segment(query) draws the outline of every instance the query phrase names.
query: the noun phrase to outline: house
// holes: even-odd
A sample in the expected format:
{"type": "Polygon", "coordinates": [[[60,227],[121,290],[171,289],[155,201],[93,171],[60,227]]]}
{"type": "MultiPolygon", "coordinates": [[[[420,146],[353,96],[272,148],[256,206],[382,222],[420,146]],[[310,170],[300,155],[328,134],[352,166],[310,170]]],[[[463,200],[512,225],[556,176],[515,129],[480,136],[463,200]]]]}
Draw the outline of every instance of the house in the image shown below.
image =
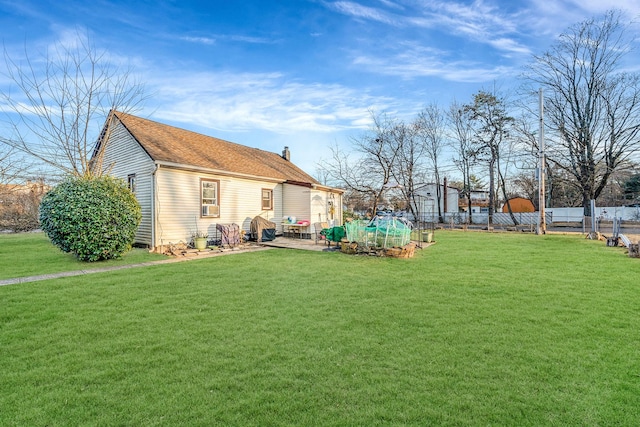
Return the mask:
{"type": "MultiPolygon", "coordinates": [[[[417,209],[422,220],[431,221],[438,221],[438,200],[437,187],[435,183],[431,183],[418,187],[415,192],[416,196],[417,209]]],[[[458,200],[459,194],[457,189],[446,185],[446,179],[444,184],[439,184],[440,190],[440,208],[443,216],[448,213],[454,213],[458,212],[458,200]]]]}
{"type": "MultiPolygon", "coordinates": [[[[93,167],[125,180],[136,196],[142,208],[142,220],[134,242],[157,250],[163,245],[189,240],[194,230],[205,231],[211,236],[216,234],[217,224],[237,224],[248,233],[252,218],[259,216],[276,223],[278,235],[283,232],[282,217],[295,217],[299,220],[342,224],[342,190],[324,186],[291,162],[289,149],[285,147],[282,155],[230,142],[116,111],[112,111],[107,119],[92,158],[93,167]]],[[[309,234],[313,230],[301,230],[309,234]]]]}
{"type": "Polygon", "coordinates": [[[469,200],[471,201],[471,213],[488,213],[489,209],[489,192],[484,190],[471,190],[469,199],[465,197],[460,198],[458,203],[461,212],[469,212],[469,200]]]}

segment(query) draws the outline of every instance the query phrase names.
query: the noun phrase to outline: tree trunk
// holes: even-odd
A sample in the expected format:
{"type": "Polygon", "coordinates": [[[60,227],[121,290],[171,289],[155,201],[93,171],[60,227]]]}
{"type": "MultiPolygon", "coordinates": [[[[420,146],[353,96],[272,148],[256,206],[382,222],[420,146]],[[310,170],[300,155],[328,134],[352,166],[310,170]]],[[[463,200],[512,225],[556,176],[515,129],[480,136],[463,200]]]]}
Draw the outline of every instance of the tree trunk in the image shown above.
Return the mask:
{"type": "Polygon", "coordinates": [[[495,170],[494,172],[495,166],[495,159],[493,156],[489,162],[489,195],[488,218],[488,224],[493,224],[493,215],[495,211],[495,170]]]}
{"type": "Polygon", "coordinates": [[[583,191],[582,198],[583,208],[583,212],[585,217],[590,217],[592,216],[591,207],[591,196],[588,191],[584,190],[583,191]]]}
{"type": "Polygon", "coordinates": [[[513,212],[508,197],[507,199],[506,188],[506,183],[504,177],[500,171],[499,172],[499,176],[500,184],[503,196],[506,202],[507,208],[514,225],[518,226],[518,222],[513,212]]]}
{"type": "Polygon", "coordinates": [[[442,194],[442,189],[441,191],[439,176],[437,176],[436,179],[436,197],[437,201],[438,219],[439,223],[444,223],[443,217],[442,214],[442,206],[441,202],[442,194]]]}
{"type": "Polygon", "coordinates": [[[468,223],[471,224],[473,223],[472,218],[472,211],[471,194],[470,171],[470,167],[466,166],[465,165],[466,171],[464,174],[463,182],[463,186],[465,189],[467,199],[468,219],[468,223]]]}

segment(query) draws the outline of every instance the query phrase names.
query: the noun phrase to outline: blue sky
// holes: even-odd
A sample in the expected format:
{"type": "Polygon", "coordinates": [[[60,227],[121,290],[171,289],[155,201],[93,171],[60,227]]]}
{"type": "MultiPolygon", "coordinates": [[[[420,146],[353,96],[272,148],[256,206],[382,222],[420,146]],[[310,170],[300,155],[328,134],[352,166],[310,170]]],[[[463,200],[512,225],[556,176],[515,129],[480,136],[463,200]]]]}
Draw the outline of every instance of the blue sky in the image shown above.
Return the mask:
{"type": "Polygon", "coordinates": [[[264,150],[280,152],[285,145],[290,147],[293,161],[313,175],[316,162],[327,155],[327,146],[336,143],[346,147],[350,137],[361,135],[368,127],[371,110],[409,119],[425,105],[434,102],[446,107],[453,99],[467,103],[476,91],[497,85],[504,91],[514,87],[525,63],[549,48],[558,35],[570,25],[601,14],[613,6],[625,10],[625,19],[640,18],[640,3],[635,0],[500,0],[457,1],[437,0],[248,0],[176,1],[96,0],[92,1],[0,0],[0,26],[4,47],[13,57],[23,54],[25,46],[34,51],[78,36],[78,29],[85,31],[98,48],[107,50],[112,57],[126,60],[145,83],[150,97],[138,115],[264,150]]]}

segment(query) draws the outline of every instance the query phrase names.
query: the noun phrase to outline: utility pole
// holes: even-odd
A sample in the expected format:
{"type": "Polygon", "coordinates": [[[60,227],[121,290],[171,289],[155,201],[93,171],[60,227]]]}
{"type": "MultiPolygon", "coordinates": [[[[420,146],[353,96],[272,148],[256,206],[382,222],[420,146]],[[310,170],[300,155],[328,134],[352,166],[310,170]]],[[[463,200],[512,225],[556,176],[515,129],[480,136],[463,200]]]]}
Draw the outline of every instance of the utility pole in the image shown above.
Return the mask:
{"type": "Polygon", "coordinates": [[[545,163],[544,117],[544,103],[543,90],[541,87],[539,90],[539,167],[538,171],[539,191],[539,222],[537,232],[537,234],[546,234],[545,202],[546,195],[545,194],[545,176],[546,172],[545,163]]]}

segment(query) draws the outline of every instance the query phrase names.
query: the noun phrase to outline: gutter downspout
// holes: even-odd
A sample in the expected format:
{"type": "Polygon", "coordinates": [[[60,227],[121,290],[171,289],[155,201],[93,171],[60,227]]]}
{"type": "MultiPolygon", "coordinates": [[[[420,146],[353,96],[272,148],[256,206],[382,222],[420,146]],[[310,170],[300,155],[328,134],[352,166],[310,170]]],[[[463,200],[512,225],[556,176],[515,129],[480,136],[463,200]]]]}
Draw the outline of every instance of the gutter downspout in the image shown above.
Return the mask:
{"type": "Polygon", "coordinates": [[[152,173],[152,184],[151,195],[152,199],[151,208],[151,231],[152,251],[156,252],[157,245],[156,244],[156,237],[157,217],[156,219],[157,209],[156,207],[157,203],[157,189],[156,191],[157,183],[157,177],[156,172],[159,170],[160,166],[159,164],[155,163],[155,167],[152,173]]]}

